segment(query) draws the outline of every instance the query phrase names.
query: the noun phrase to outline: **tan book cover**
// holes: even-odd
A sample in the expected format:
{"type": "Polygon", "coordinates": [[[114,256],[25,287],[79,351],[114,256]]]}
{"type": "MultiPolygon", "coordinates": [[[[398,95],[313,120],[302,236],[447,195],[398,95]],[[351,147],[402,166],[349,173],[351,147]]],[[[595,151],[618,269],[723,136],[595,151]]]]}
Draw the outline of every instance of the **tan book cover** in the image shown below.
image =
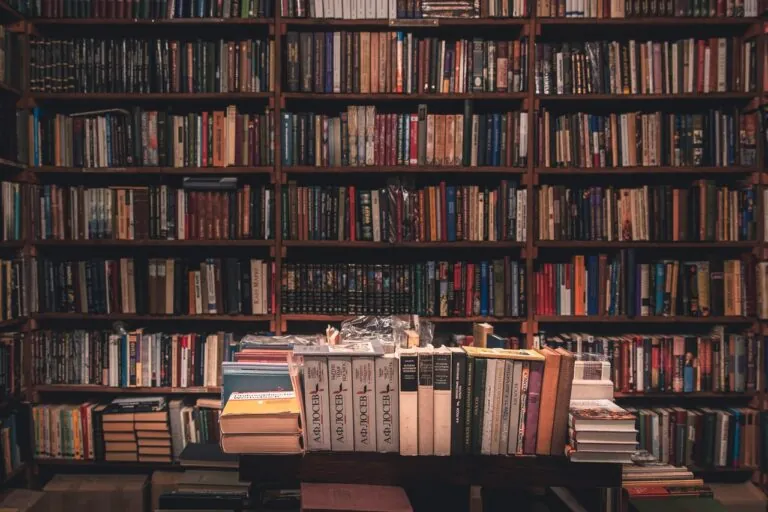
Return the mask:
{"type": "Polygon", "coordinates": [[[362,32],[360,35],[360,94],[367,94],[371,92],[371,40],[371,32],[362,32]]]}
{"type": "Polygon", "coordinates": [[[378,512],[412,512],[412,508],[405,492],[402,488],[385,486],[349,484],[331,484],[301,483],[301,512],[327,512],[344,511],[353,512],[357,511],[378,512]]]}
{"type": "Polygon", "coordinates": [[[536,444],[536,455],[549,455],[551,449],[554,417],[557,400],[558,383],[560,376],[560,370],[562,355],[549,347],[545,347],[538,352],[545,357],[545,364],[540,397],[540,402],[536,444]]]}

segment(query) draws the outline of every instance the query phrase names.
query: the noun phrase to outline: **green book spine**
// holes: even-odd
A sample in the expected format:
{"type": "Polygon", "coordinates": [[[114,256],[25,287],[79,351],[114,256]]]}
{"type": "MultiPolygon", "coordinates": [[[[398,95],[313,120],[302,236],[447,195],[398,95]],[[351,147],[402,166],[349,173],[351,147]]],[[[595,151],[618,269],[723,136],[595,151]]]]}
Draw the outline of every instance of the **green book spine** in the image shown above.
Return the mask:
{"type": "Polygon", "coordinates": [[[472,407],[474,402],[473,398],[474,382],[474,358],[467,356],[466,372],[466,388],[464,398],[464,408],[465,412],[464,425],[464,430],[463,453],[467,454],[472,453],[472,436],[473,420],[472,407]]]}
{"type": "Polygon", "coordinates": [[[485,387],[485,380],[487,369],[487,360],[483,358],[478,358],[474,360],[475,366],[475,372],[473,378],[472,407],[471,446],[471,453],[477,454],[481,453],[482,434],[483,426],[482,422],[484,411],[485,387]]]}

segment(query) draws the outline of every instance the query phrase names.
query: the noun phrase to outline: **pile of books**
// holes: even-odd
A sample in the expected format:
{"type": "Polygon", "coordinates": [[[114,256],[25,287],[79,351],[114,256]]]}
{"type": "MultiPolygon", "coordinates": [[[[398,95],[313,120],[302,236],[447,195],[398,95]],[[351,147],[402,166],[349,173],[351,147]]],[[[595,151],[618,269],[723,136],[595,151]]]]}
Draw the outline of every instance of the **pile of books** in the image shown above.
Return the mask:
{"type": "Polygon", "coordinates": [[[637,431],[635,427],[635,416],[617,405],[610,400],[574,400],[570,402],[569,419],[569,430],[570,444],[566,449],[566,453],[573,462],[594,462],[631,463],[631,455],[636,451],[637,443],[637,431]]]}
{"type": "Polygon", "coordinates": [[[220,416],[221,445],[224,453],[255,454],[293,454],[302,452],[300,412],[299,401],[293,391],[280,391],[276,392],[232,392],[220,416]]]}
{"type": "Polygon", "coordinates": [[[103,430],[105,455],[105,461],[140,462],[163,462],[170,463],[172,459],[171,436],[166,400],[162,397],[132,397],[114,400],[101,411],[101,425],[103,430]]]}

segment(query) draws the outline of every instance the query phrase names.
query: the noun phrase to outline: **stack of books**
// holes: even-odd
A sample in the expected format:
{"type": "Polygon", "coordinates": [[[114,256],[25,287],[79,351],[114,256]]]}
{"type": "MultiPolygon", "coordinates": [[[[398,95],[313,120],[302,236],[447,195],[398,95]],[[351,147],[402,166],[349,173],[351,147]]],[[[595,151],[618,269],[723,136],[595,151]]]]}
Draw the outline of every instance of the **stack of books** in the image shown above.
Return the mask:
{"type": "Polygon", "coordinates": [[[704,484],[703,480],[695,478],[693,473],[686,468],[677,467],[658,461],[647,461],[624,465],[622,469],[622,485],[628,492],[630,499],[640,499],[681,496],[712,497],[712,490],[704,484]]]}
{"type": "Polygon", "coordinates": [[[570,444],[566,449],[566,453],[573,462],[596,462],[631,463],[631,455],[636,451],[637,443],[635,425],[635,416],[609,400],[574,400],[570,402],[569,419],[569,430],[570,444]]]}
{"type": "Polygon", "coordinates": [[[298,398],[293,391],[254,393],[235,392],[231,394],[220,416],[221,445],[224,453],[251,454],[294,454],[302,452],[301,426],[300,416],[301,412],[298,398]]]}
{"type": "Polygon", "coordinates": [[[105,460],[127,462],[171,462],[171,438],[166,400],[162,397],[133,397],[116,399],[101,411],[101,424],[104,434],[105,460]]]}

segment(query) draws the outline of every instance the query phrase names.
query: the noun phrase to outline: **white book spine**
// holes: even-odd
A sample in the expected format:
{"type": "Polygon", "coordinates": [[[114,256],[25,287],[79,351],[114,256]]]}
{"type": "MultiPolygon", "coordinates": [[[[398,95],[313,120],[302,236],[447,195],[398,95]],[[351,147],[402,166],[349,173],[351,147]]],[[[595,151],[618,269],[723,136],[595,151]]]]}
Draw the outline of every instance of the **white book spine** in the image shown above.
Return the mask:
{"type": "Polygon", "coordinates": [[[328,363],[326,357],[305,357],[303,370],[305,413],[305,437],[308,451],[331,451],[331,441],[329,398],[328,363]]]}
{"type": "Polygon", "coordinates": [[[352,371],[350,358],[338,357],[329,357],[328,361],[329,383],[329,392],[332,415],[331,446],[333,451],[354,451],[352,391],[352,371]]]}
{"type": "Polygon", "coordinates": [[[434,407],[433,360],[434,356],[431,349],[420,349],[418,352],[418,455],[434,455],[434,407]]]}
{"type": "Polygon", "coordinates": [[[400,369],[400,387],[399,402],[400,408],[399,413],[400,455],[418,455],[418,413],[419,409],[418,390],[418,356],[416,350],[404,350],[399,353],[400,369]]]}
{"type": "Polygon", "coordinates": [[[452,368],[451,363],[451,354],[449,349],[445,348],[437,351],[434,356],[434,414],[433,418],[434,428],[434,455],[449,456],[451,449],[451,412],[452,408],[451,375],[452,368]]]}
{"type": "Polygon", "coordinates": [[[399,452],[399,370],[398,359],[392,354],[388,354],[382,357],[375,358],[376,388],[376,438],[377,452],[399,452]]]}
{"type": "Polygon", "coordinates": [[[488,359],[487,364],[486,377],[485,381],[484,412],[482,420],[481,449],[481,454],[486,455],[491,455],[492,423],[494,404],[494,398],[496,379],[496,373],[497,359],[488,359]]]}
{"type": "Polygon", "coordinates": [[[353,416],[354,450],[358,452],[376,451],[376,433],[375,382],[374,359],[369,357],[354,357],[352,361],[353,416]]]}

